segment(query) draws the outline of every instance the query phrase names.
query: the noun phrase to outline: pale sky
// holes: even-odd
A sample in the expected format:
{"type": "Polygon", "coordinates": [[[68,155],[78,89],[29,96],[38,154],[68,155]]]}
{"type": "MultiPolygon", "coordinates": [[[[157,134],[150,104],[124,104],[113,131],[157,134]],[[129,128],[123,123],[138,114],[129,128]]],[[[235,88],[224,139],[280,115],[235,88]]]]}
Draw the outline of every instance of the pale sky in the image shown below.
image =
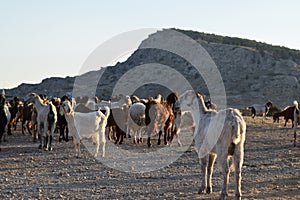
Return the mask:
{"type": "Polygon", "coordinates": [[[55,76],[56,77],[74,76],[78,74],[83,63],[94,49],[112,37],[128,31],[144,28],[176,28],[250,39],[300,50],[300,0],[254,0],[250,1],[232,0],[207,1],[197,0],[154,0],[150,1],[136,0],[105,1],[97,0],[0,0],[0,67],[1,71],[0,88],[13,88],[22,83],[40,83],[42,79],[55,76]]]}

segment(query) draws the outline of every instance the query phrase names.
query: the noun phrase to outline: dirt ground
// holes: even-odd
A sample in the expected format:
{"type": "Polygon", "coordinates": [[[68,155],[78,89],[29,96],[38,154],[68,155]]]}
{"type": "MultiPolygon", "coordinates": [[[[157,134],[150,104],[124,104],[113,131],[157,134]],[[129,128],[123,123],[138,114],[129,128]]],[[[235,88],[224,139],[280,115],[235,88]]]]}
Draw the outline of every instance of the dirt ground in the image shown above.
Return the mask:
{"type": "MultiPolygon", "coordinates": [[[[19,128],[8,138],[8,142],[0,144],[2,149],[0,153],[0,199],[218,199],[222,183],[221,174],[217,168],[213,173],[213,194],[197,195],[201,178],[197,154],[192,146],[177,160],[168,166],[151,172],[141,173],[127,173],[110,168],[95,159],[88,153],[87,149],[83,149],[83,154],[81,158],[74,158],[73,141],[58,143],[58,133],[54,137],[53,151],[49,152],[37,149],[38,144],[33,142],[29,134],[22,135],[19,128]]],[[[271,119],[267,119],[263,125],[261,118],[252,119],[245,116],[247,124],[247,133],[245,145],[245,156],[242,174],[242,185],[243,199],[300,199],[300,130],[298,134],[298,146],[293,149],[293,132],[289,123],[287,128],[283,127],[283,122],[274,125],[271,119]]],[[[232,172],[230,177],[229,194],[229,199],[234,199],[234,173],[232,172]]],[[[126,138],[120,148],[129,149],[137,148],[130,139],[126,138]]],[[[138,148],[148,149],[144,142],[138,148]]],[[[153,149],[157,148],[155,143],[153,149]]],[[[110,152],[106,151],[108,157],[110,152]]]]}

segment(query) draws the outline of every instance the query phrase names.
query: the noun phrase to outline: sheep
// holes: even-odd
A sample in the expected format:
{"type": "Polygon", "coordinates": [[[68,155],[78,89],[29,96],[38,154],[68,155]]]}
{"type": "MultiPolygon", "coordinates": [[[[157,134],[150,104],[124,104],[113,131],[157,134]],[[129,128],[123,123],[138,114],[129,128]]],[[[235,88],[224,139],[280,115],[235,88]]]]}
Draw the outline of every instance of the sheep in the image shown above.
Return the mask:
{"type": "Polygon", "coordinates": [[[145,121],[147,126],[148,136],[148,147],[149,147],[153,146],[151,144],[150,135],[156,132],[157,131],[159,132],[158,145],[160,145],[160,138],[162,134],[162,130],[164,130],[164,144],[168,146],[167,133],[168,132],[170,128],[171,129],[174,117],[172,110],[166,101],[160,102],[156,99],[151,98],[150,96],[146,105],[145,114],[145,121]]]}
{"type": "MultiPolygon", "coordinates": [[[[275,113],[273,115],[273,122],[275,123],[276,121],[279,122],[279,117],[283,116],[285,120],[285,122],[284,127],[285,127],[288,121],[291,120],[292,122],[292,129],[294,126],[293,122],[294,120],[294,111],[296,107],[295,105],[293,106],[288,106],[284,108],[281,112],[275,113]]],[[[299,117],[298,120],[299,122],[299,117]]]]}
{"type": "Polygon", "coordinates": [[[251,109],[251,117],[254,118],[256,118],[254,117],[258,114],[262,114],[263,118],[265,118],[268,113],[270,108],[271,108],[272,104],[271,100],[270,102],[269,100],[265,105],[255,104],[254,104],[247,108],[250,109],[251,109]]]}
{"type": "Polygon", "coordinates": [[[138,143],[142,143],[142,139],[141,134],[142,129],[146,126],[145,121],[145,112],[146,106],[142,103],[136,102],[138,103],[135,103],[130,107],[128,111],[127,124],[127,134],[131,135],[130,134],[130,130],[132,130],[134,133],[134,141],[133,139],[134,144],[138,143]],[[138,134],[138,139],[137,136],[137,132],[138,134]]]}
{"type": "Polygon", "coordinates": [[[106,112],[105,116],[100,110],[96,111],[87,113],[74,112],[73,107],[70,101],[66,100],[62,103],[61,107],[65,115],[68,125],[70,133],[73,135],[73,140],[75,148],[75,155],[78,159],[81,155],[80,145],[82,138],[92,138],[94,143],[96,144],[96,147],[94,155],[95,159],[98,155],[100,143],[102,144],[102,157],[105,157],[105,146],[106,142],[105,133],[105,129],[107,122],[108,117],[110,114],[110,109],[107,107],[105,107],[106,112]]]}
{"type": "Polygon", "coordinates": [[[217,156],[218,162],[222,170],[224,180],[222,189],[220,199],[225,199],[228,194],[228,186],[230,170],[229,165],[229,158],[232,157],[233,161],[232,163],[235,168],[235,173],[236,191],[235,195],[236,199],[241,199],[242,194],[241,189],[241,171],[243,163],[244,153],[244,145],[246,133],[246,124],[240,112],[236,109],[228,108],[220,111],[208,110],[205,106],[205,102],[203,96],[197,96],[194,91],[188,90],[180,96],[181,108],[182,111],[190,110],[197,125],[196,130],[194,134],[195,146],[198,155],[202,173],[204,178],[198,193],[200,194],[212,192],[212,180],[213,166],[217,156]]]}
{"type": "Polygon", "coordinates": [[[47,103],[49,104],[44,104],[45,100],[42,100],[40,96],[35,93],[31,93],[29,96],[29,100],[27,101],[33,102],[38,114],[37,116],[38,132],[40,143],[38,148],[40,149],[44,148],[44,150],[48,151],[52,151],[52,145],[53,133],[56,125],[57,119],[57,112],[55,106],[50,102],[47,103]],[[43,145],[43,138],[44,140],[44,146],[43,145]]]}

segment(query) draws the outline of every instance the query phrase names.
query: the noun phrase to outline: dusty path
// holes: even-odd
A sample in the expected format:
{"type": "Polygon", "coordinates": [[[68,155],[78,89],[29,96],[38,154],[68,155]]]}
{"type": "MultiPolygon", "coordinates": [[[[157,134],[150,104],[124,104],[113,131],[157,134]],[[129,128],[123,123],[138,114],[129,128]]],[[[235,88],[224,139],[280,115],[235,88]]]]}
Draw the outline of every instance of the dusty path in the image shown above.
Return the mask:
{"type": "MultiPolygon", "coordinates": [[[[37,144],[32,142],[29,135],[22,135],[18,129],[13,135],[8,137],[9,141],[1,144],[2,150],[0,154],[0,199],[218,199],[221,183],[221,177],[218,169],[213,174],[213,193],[209,195],[198,195],[197,193],[201,178],[197,155],[192,147],[175,162],[169,166],[156,171],[139,174],[131,174],[112,169],[95,160],[84,148],[82,158],[78,159],[73,157],[73,142],[59,143],[56,133],[53,152],[47,152],[37,149],[37,144]]],[[[290,128],[284,128],[282,124],[273,124],[270,118],[264,125],[259,118],[254,121],[246,116],[248,128],[245,149],[245,159],[242,174],[243,178],[242,183],[243,199],[300,199],[300,140],[298,139],[298,146],[294,149],[292,143],[293,134],[290,128]]],[[[229,200],[234,198],[233,172],[230,179],[229,200]]],[[[131,139],[125,139],[125,143],[122,148],[131,149],[135,148],[131,139]]],[[[146,148],[146,144],[142,144],[141,148],[146,148]]],[[[297,137],[300,138],[300,132],[297,137]]]]}

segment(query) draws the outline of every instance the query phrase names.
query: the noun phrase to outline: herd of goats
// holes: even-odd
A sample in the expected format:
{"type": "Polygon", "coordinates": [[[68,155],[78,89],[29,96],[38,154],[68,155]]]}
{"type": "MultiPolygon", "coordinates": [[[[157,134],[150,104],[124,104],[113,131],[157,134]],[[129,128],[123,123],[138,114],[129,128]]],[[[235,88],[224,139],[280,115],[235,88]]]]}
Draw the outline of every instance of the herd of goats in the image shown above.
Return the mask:
{"type": "MultiPolygon", "coordinates": [[[[176,137],[180,146],[179,132],[183,129],[190,129],[194,134],[195,148],[198,154],[203,179],[199,190],[200,194],[212,192],[212,178],[213,168],[216,158],[222,167],[222,172],[224,176],[224,181],[221,193],[221,199],[225,199],[228,194],[228,186],[230,169],[229,158],[231,158],[235,171],[236,199],[241,199],[241,172],[244,156],[244,145],[246,134],[246,123],[238,109],[229,108],[217,111],[216,106],[209,100],[205,100],[205,96],[195,91],[189,90],[181,94],[171,93],[166,99],[159,95],[155,98],[140,99],[136,96],[130,96],[120,95],[109,101],[101,101],[97,98],[82,97],[72,98],[65,96],[49,100],[46,96],[32,93],[23,98],[24,103],[17,97],[7,102],[4,91],[0,97],[0,140],[5,141],[7,136],[11,134],[12,128],[16,129],[17,121],[22,121],[22,134],[27,130],[32,135],[34,141],[39,141],[39,148],[48,151],[52,151],[52,143],[54,131],[59,131],[59,142],[66,141],[72,136],[74,144],[76,158],[81,156],[80,144],[83,138],[91,138],[95,147],[94,157],[98,157],[100,145],[102,149],[102,157],[105,157],[105,149],[106,139],[114,140],[116,144],[122,144],[125,135],[133,136],[134,144],[143,143],[142,134],[147,133],[147,146],[151,147],[151,136],[158,134],[158,145],[160,145],[161,137],[164,132],[164,145],[171,145],[174,137],[176,137]],[[204,140],[208,134],[219,135],[213,146],[204,140]],[[210,128],[211,123],[214,128],[210,128]]],[[[294,106],[288,107],[273,116],[275,122],[283,115],[286,121],[291,119],[295,125],[299,114],[297,101],[294,106]]],[[[266,115],[273,103],[269,102],[265,105],[255,105],[250,106],[253,118],[258,114],[266,115]]]]}

